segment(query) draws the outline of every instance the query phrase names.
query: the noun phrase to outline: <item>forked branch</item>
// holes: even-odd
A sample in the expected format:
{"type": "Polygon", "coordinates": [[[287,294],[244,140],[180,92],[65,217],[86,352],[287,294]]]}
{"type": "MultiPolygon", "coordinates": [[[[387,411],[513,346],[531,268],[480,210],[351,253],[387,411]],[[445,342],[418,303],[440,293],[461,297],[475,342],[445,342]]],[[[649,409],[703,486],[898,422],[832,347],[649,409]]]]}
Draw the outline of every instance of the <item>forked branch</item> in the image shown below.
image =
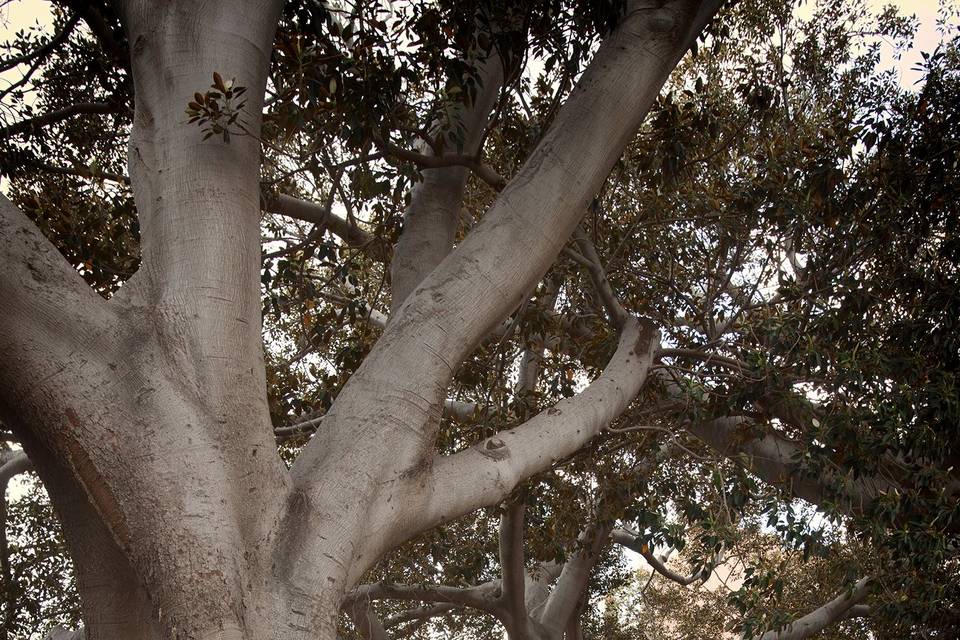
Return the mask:
{"type": "Polygon", "coordinates": [[[804,640],[843,619],[870,615],[870,608],[859,605],[867,597],[870,578],[866,577],[858,581],[851,590],[843,593],[821,607],[795,620],[780,630],[771,630],[753,638],[752,640],[804,640]]]}

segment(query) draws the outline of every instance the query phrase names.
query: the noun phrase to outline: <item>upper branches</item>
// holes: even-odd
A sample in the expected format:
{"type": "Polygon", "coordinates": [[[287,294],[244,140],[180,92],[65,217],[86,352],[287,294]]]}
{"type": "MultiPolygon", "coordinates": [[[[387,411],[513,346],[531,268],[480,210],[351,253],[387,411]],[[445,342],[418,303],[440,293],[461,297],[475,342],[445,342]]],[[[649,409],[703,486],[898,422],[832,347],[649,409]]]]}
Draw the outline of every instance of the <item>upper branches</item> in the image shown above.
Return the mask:
{"type": "Polygon", "coordinates": [[[104,114],[113,112],[117,110],[117,105],[105,102],[96,102],[92,103],[78,103],[65,108],[43,114],[0,128],[0,140],[14,135],[31,132],[80,114],[104,114]]]}
{"type": "Polygon", "coordinates": [[[21,64],[32,63],[39,59],[41,60],[47,57],[68,39],[79,21],[80,17],[78,14],[70,17],[61,30],[56,34],[45,44],[31,51],[26,51],[18,55],[0,61],[0,72],[5,72],[21,64]]]}
{"type": "MultiPolygon", "coordinates": [[[[323,435],[314,438],[301,453],[292,470],[296,490],[324,509],[340,509],[349,527],[361,527],[364,516],[391,520],[382,540],[366,539],[363,560],[414,534],[485,505],[498,503],[520,482],[578,450],[630,404],[639,390],[659,345],[658,331],[648,323],[626,319],[617,350],[604,372],[578,396],[559,402],[518,428],[500,433],[459,454],[435,460],[434,448],[445,389],[462,361],[486,335],[521,303],[553,263],[656,98],[659,89],[718,4],[677,1],[656,9],[632,10],[602,45],[540,143],[465,240],[429,273],[394,314],[378,342],[341,391],[324,421],[323,435]],[[339,473],[371,502],[349,503],[329,495],[326,473],[339,473]],[[401,501],[410,517],[397,519],[392,515],[401,501]]],[[[358,576],[365,568],[360,562],[349,570],[358,576]]],[[[304,539],[317,540],[317,532],[305,532],[304,539]]],[[[308,543],[302,553],[315,553],[308,543]]],[[[323,522],[316,514],[311,524],[323,522]]]]}

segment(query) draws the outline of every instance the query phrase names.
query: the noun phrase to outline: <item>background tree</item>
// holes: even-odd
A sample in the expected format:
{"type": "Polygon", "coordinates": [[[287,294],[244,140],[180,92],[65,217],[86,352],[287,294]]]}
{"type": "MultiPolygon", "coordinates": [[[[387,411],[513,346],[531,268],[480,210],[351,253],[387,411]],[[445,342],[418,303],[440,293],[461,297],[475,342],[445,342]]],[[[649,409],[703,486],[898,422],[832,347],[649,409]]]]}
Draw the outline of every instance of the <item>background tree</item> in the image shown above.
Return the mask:
{"type": "MultiPolygon", "coordinates": [[[[22,65],[25,80],[5,90],[0,146],[10,203],[3,201],[0,252],[4,265],[0,405],[14,450],[3,452],[4,479],[33,464],[51,497],[75,568],[88,638],[432,637],[609,638],[656,633],[804,637],[847,618],[839,633],[897,637],[955,636],[957,505],[957,44],[953,39],[925,57],[920,90],[905,91],[878,64],[881,41],[903,42],[912,26],[890,9],[875,15],[861,2],[826,3],[803,21],[789,5],[756,1],[718,9],[708,3],[466,3],[414,4],[220,3],[196,15],[188,7],[64,2],[56,8],[53,33],[21,33],[5,50],[3,68],[22,65]],[[741,558],[743,583],[727,595],[697,587],[732,556],[741,558]],[[656,574],[653,591],[638,584],[626,558],[642,558],[656,574]],[[682,564],[663,563],[669,549],[681,550],[682,564]],[[658,629],[649,616],[673,613],[658,629]]],[[[72,628],[78,615],[61,554],[32,544],[48,530],[36,491],[11,507],[4,550],[5,628],[14,638],[32,633],[45,617],[72,628]]]]}

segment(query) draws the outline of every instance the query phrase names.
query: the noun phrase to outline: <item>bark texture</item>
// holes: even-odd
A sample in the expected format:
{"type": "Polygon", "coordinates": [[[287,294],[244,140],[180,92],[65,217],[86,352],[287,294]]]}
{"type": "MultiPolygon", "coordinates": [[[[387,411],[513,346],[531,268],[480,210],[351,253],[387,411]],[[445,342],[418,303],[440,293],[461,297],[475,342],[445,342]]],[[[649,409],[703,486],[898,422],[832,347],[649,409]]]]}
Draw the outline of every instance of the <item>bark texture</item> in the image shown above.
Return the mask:
{"type": "MultiPolygon", "coordinates": [[[[398,243],[391,266],[392,311],[397,310],[415,288],[447,255],[453,247],[469,168],[453,166],[422,170],[423,179],[410,192],[411,201],[404,213],[403,232],[398,243]]],[[[450,121],[440,122],[434,129],[442,150],[455,148],[450,133],[459,125],[464,131],[464,151],[475,156],[481,151],[479,147],[490,114],[499,96],[503,75],[502,62],[495,52],[491,52],[490,57],[479,64],[479,77],[481,88],[472,104],[463,106],[454,113],[450,121]]],[[[421,150],[429,155],[435,152],[425,143],[421,150]]]]}
{"type": "MultiPolygon", "coordinates": [[[[318,432],[288,472],[277,453],[267,405],[260,322],[259,145],[260,114],[280,0],[228,0],[208,2],[125,0],[119,6],[128,38],[137,106],[129,149],[129,173],[142,228],[142,267],[109,302],[96,295],[19,210],[0,198],[0,295],[9,310],[0,317],[0,418],[16,432],[52,496],[77,566],[87,639],[334,640],[340,607],[362,576],[388,549],[437,524],[503,500],[520,482],[580,448],[629,405],[638,393],[659,347],[659,331],[644,319],[619,317],[620,342],[606,369],[585,391],[458,455],[437,458],[433,448],[447,387],[459,363],[532,291],[563,247],[675,65],[719,3],[683,0],[650,7],[634,1],[620,25],[605,41],[537,148],[461,245],[450,251],[467,169],[454,167],[429,169],[414,193],[394,265],[395,313],[369,357],[341,391],[318,432]],[[183,110],[194,94],[208,89],[213,72],[246,88],[245,130],[227,143],[184,121],[183,110]]],[[[518,570],[516,532],[523,518],[505,522],[506,607],[543,607],[541,623],[511,623],[518,637],[577,637],[568,615],[576,609],[597,550],[590,543],[560,571],[561,585],[544,600],[542,584],[518,570]]],[[[500,84],[498,65],[489,60],[481,97],[462,114],[474,151],[500,84]]],[[[348,607],[360,627],[379,638],[380,628],[348,607]]],[[[490,589],[472,594],[474,603],[491,601],[490,589]]]]}

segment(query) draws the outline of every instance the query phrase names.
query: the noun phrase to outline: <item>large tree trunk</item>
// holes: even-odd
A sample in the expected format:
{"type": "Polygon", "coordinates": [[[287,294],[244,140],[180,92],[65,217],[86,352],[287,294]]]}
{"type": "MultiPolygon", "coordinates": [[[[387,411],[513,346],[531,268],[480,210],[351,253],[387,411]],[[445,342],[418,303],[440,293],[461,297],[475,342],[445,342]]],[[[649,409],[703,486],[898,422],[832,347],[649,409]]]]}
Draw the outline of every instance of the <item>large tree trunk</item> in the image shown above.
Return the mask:
{"type": "MultiPolygon", "coordinates": [[[[260,329],[259,150],[258,134],[263,92],[280,2],[252,1],[196,4],[185,2],[126,2],[121,8],[131,47],[136,109],[128,162],[142,230],[142,268],[110,302],[91,293],[39,234],[5,204],[5,231],[22,234],[18,244],[35,243],[41,258],[25,256],[26,275],[41,297],[15,292],[42,322],[12,328],[15,338],[2,355],[21,364],[5,398],[6,420],[29,437],[24,442],[58,507],[71,548],[82,558],[97,541],[103,557],[89,567],[77,564],[90,637],[118,637],[106,622],[121,600],[96,595],[108,572],[119,589],[135,598],[137,581],[148,589],[152,612],[139,634],[128,628],[120,637],[151,637],[154,618],[167,638],[273,637],[282,599],[272,571],[272,550],[289,486],[288,475],[276,453],[267,409],[260,329]],[[203,141],[201,128],[187,123],[184,110],[194,94],[208,90],[214,71],[250,89],[243,118],[251,135],[203,141]],[[82,497],[94,508],[83,512],[82,497]],[[71,293],[57,295],[55,284],[71,293]]],[[[142,613],[139,599],[125,614],[142,613]]]]}
{"type": "MultiPolygon", "coordinates": [[[[0,198],[0,295],[10,311],[0,318],[0,418],[16,430],[49,489],[75,558],[89,639],[333,640],[343,596],[386,551],[421,531],[502,499],[520,482],[580,448],[634,399],[654,358],[659,333],[643,321],[624,320],[620,345],[603,374],[580,394],[477,446],[448,458],[436,458],[433,449],[446,388],[463,357],[530,292],[553,262],[678,60],[718,3],[681,1],[642,10],[632,5],[623,23],[605,42],[540,145],[469,237],[449,255],[449,228],[430,263],[430,273],[409,296],[366,361],[341,392],[319,431],[288,473],[277,454],[267,408],[260,326],[259,143],[260,114],[280,0],[206,2],[129,0],[120,6],[131,49],[136,108],[128,162],[142,229],[142,269],[108,302],[96,296],[19,211],[0,198]],[[187,123],[184,110],[194,93],[208,90],[213,72],[248,88],[244,135],[204,140],[201,127],[187,123]]],[[[565,601],[549,608],[573,608],[580,592],[572,589],[565,601]]],[[[462,171],[450,179],[462,190],[462,171]]],[[[568,581],[586,583],[583,570],[568,581]]]]}

